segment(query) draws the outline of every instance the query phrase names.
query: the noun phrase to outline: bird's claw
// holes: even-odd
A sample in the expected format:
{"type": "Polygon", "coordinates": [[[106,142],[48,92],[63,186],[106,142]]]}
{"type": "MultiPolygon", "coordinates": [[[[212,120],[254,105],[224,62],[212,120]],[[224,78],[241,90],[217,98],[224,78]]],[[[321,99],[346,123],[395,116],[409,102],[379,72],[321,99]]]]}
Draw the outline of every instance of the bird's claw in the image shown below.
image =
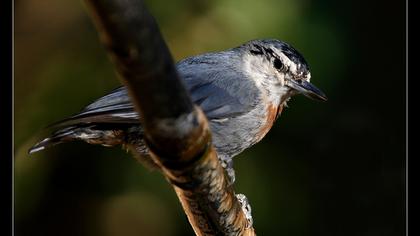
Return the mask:
{"type": "Polygon", "coordinates": [[[236,197],[241,205],[242,210],[245,215],[246,218],[248,223],[247,225],[247,229],[248,228],[252,227],[253,223],[252,213],[251,211],[251,207],[246,196],[243,194],[236,194],[236,197]]]}

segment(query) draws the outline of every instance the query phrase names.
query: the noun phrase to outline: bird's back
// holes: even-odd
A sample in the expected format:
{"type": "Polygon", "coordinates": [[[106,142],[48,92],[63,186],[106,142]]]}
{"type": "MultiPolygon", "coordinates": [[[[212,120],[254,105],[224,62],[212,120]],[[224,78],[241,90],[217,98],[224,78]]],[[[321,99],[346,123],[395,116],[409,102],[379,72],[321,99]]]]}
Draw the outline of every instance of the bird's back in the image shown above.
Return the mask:
{"type": "MultiPolygon", "coordinates": [[[[213,136],[213,143],[220,156],[229,158],[239,153],[257,141],[255,137],[265,123],[265,108],[261,102],[261,92],[252,80],[245,75],[242,69],[234,66],[243,64],[233,60],[242,60],[241,56],[231,51],[215,53],[210,53],[188,58],[177,63],[177,69],[194,103],[200,106],[208,118],[213,136]]],[[[142,130],[139,121],[140,116],[134,109],[125,87],[119,87],[108,94],[98,99],[86,107],[79,113],[56,124],[56,125],[63,128],[49,138],[34,146],[32,150],[37,151],[51,145],[76,139],[80,139],[90,143],[95,143],[108,145],[113,144],[120,144],[133,141],[130,132],[139,132],[134,137],[141,138],[142,130]]]]}

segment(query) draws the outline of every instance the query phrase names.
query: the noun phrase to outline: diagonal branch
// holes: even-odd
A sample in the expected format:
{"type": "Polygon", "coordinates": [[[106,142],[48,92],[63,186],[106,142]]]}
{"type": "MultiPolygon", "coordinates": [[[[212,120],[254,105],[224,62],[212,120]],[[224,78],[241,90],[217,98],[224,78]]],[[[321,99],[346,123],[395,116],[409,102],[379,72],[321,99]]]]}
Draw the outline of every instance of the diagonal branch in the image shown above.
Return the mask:
{"type": "Polygon", "coordinates": [[[240,204],[235,196],[233,187],[228,184],[228,178],[218,159],[214,148],[211,143],[211,135],[206,118],[201,109],[193,104],[177,73],[170,53],[161,35],[154,19],[147,10],[141,0],[85,0],[102,42],[106,47],[124,84],[128,88],[130,96],[136,108],[142,115],[142,124],[145,129],[147,143],[156,162],[161,166],[163,174],[173,186],[194,230],[197,235],[255,235],[253,228],[249,226],[240,204]]]}

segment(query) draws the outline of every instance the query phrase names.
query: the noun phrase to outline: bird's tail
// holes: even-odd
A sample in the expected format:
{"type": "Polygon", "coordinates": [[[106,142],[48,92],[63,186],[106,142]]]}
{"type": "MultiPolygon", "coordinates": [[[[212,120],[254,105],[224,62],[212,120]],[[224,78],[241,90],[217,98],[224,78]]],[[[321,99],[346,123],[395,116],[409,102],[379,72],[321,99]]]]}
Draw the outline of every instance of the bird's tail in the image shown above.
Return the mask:
{"type": "Polygon", "coordinates": [[[29,149],[29,154],[31,154],[42,150],[48,147],[53,146],[58,144],[75,140],[74,136],[74,132],[77,127],[69,127],[62,129],[54,133],[49,137],[44,139],[41,141],[37,143],[29,149]]]}
{"type": "Polygon", "coordinates": [[[58,144],[77,140],[81,140],[87,142],[91,144],[100,144],[106,146],[113,146],[118,145],[123,143],[124,139],[124,132],[121,130],[99,129],[97,126],[82,127],[76,126],[71,126],[59,130],[55,132],[49,137],[44,139],[29,149],[29,154],[37,152],[49,147],[54,146],[58,144]]]}

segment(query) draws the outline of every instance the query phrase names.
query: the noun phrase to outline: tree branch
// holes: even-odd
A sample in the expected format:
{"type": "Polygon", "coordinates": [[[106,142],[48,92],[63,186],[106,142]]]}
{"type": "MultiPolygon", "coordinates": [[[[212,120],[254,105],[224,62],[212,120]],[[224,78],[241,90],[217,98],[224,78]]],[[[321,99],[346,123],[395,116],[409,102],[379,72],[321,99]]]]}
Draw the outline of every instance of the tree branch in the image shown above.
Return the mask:
{"type": "Polygon", "coordinates": [[[137,110],[142,114],[141,122],[145,129],[146,141],[154,159],[161,167],[164,175],[174,187],[186,214],[194,230],[197,235],[255,235],[254,230],[249,224],[234,193],[233,187],[228,184],[228,178],[218,159],[214,148],[211,143],[211,135],[206,118],[201,109],[193,104],[178,75],[169,51],[159,31],[157,24],[146,8],[141,0],[85,0],[100,36],[101,41],[106,47],[124,84],[128,87],[129,94],[137,110]]]}

